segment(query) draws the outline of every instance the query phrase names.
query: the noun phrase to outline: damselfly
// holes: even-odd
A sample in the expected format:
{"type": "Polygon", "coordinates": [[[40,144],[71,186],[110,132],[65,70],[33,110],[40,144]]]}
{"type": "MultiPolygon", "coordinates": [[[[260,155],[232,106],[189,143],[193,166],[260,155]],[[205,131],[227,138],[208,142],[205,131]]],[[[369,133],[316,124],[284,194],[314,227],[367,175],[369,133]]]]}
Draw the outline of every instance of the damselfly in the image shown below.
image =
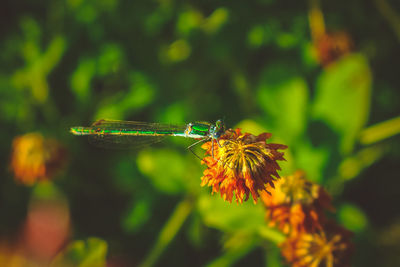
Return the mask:
{"type": "Polygon", "coordinates": [[[175,125],[156,123],[151,123],[131,121],[108,120],[102,119],[95,122],[89,127],[71,127],[70,132],[75,135],[87,135],[91,143],[98,146],[109,148],[130,148],[158,142],[167,136],[176,136],[197,139],[199,140],[188,147],[188,148],[192,153],[194,152],[190,149],[195,145],[202,142],[211,140],[213,145],[219,138],[225,131],[225,127],[222,120],[217,120],[215,124],[204,122],[200,122],[190,123],[186,125],[175,125]]]}

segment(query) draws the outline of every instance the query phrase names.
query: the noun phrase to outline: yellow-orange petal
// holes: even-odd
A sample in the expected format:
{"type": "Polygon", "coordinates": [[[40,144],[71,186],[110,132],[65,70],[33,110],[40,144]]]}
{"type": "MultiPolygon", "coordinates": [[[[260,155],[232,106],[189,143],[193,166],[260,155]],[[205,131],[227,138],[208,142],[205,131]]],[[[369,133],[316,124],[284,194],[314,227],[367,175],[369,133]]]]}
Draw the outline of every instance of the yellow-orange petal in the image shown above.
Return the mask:
{"type": "Polygon", "coordinates": [[[296,235],[290,237],[280,245],[282,254],[288,263],[289,263],[294,267],[319,266],[350,266],[350,260],[354,247],[350,240],[352,236],[352,233],[345,229],[331,222],[325,225],[324,228],[312,233],[302,232],[296,235]]]}

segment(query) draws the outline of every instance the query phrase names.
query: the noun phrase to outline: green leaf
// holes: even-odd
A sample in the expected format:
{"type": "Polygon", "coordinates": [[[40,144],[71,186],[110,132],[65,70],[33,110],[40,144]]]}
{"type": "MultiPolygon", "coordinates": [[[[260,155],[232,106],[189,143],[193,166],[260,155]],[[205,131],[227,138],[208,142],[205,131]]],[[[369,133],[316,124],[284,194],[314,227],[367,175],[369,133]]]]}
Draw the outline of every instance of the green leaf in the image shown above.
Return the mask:
{"type": "Polygon", "coordinates": [[[189,8],[186,10],[182,11],[179,13],[176,25],[176,29],[179,34],[184,36],[189,34],[189,33],[195,29],[200,27],[201,23],[203,23],[204,19],[204,17],[202,13],[195,9],[189,8]]]}
{"type": "Polygon", "coordinates": [[[257,47],[261,46],[264,42],[265,37],[263,25],[256,25],[252,27],[248,33],[247,38],[247,40],[248,44],[252,47],[257,47]]]}
{"type": "Polygon", "coordinates": [[[149,200],[145,199],[141,199],[137,201],[136,200],[133,206],[125,217],[122,222],[122,225],[125,231],[130,233],[134,233],[141,229],[143,225],[147,222],[150,217],[151,209],[149,200]]]}
{"type": "Polygon", "coordinates": [[[269,18],[266,23],[262,24],[257,24],[252,27],[247,34],[247,43],[248,43],[250,47],[257,48],[263,45],[269,44],[271,41],[275,40],[279,33],[280,33],[279,29],[280,25],[279,26],[279,21],[273,18],[269,18]]]}
{"type": "Polygon", "coordinates": [[[151,81],[148,76],[143,73],[139,72],[132,72],[129,77],[131,85],[127,92],[120,92],[115,94],[111,97],[107,98],[101,103],[97,113],[94,119],[104,118],[123,119],[129,114],[142,108],[146,106],[152,102],[154,98],[156,89],[154,84],[151,81]]]}
{"type": "Polygon", "coordinates": [[[242,129],[242,132],[248,132],[253,134],[254,135],[258,135],[262,133],[267,132],[267,129],[258,123],[256,121],[247,119],[248,120],[243,120],[238,123],[234,128],[238,128],[242,129]]]}
{"type": "Polygon", "coordinates": [[[280,267],[284,266],[282,260],[280,250],[281,249],[277,246],[268,246],[267,249],[265,257],[266,257],[265,262],[265,266],[272,267],[280,267]]]}
{"type": "Polygon", "coordinates": [[[362,149],[358,151],[350,156],[344,159],[341,163],[338,170],[341,178],[345,180],[350,180],[360,176],[359,174],[373,164],[383,157],[383,156],[387,150],[387,147],[382,145],[373,145],[375,146],[370,146],[362,149]]]}
{"type": "Polygon", "coordinates": [[[61,252],[57,255],[50,265],[52,267],[70,267],[74,266],[85,267],[99,267],[106,266],[107,243],[101,239],[95,238],[89,238],[85,241],[81,240],[75,241],[70,244],[61,252]]]}
{"type": "Polygon", "coordinates": [[[162,48],[159,55],[162,62],[167,64],[180,62],[186,60],[190,55],[192,51],[192,48],[190,44],[187,40],[183,39],[178,39],[167,46],[162,48]]]}
{"type": "Polygon", "coordinates": [[[75,95],[77,99],[82,102],[86,102],[90,98],[91,94],[91,81],[96,71],[96,64],[95,60],[91,59],[83,59],[79,62],[78,66],[72,75],[70,81],[71,85],[71,89],[75,95]]]}
{"type": "Polygon", "coordinates": [[[365,214],[361,209],[354,205],[348,204],[344,204],[339,208],[338,213],[339,221],[348,229],[355,232],[359,232],[365,230],[368,224],[368,219],[365,214]]]}
{"type": "Polygon", "coordinates": [[[110,74],[117,72],[120,68],[122,63],[125,56],[122,49],[118,44],[113,43],[104,44],[99,55],[97,59],[98,68],[97,70],[99,75],[103,76],[112,73],[110,74]]]}
{"type": "Polygon", "coordinates": [[[261,228],[265,226],[265,209],[261,204],[255,205],[251,200],[243,203],[243,204],[230,203],[225,201],[218,195],[209,195],[204,194],[199,198],[198,205],[198,209],[203,218],[204,222],[207,226],[216,228],[222,231],[239,231],[258,232],[261,228]]]}
{"type": "Polygon", "coordinates": [[[140,152],[137,158],[137,162],[139,170],[148,177],[154,186],[161,191],[170,194],[177,194],[185,191],[192,184],[190,180],[192,180],[193,176],[188,176],[184,158],[176,151],[168,149],[147,149],[140,152]]]}
{"type": "Polygon", "coordinates": [[[288,32],[280,32],[276,37],[276,44],[282,49],[287,49],[295,47],[299,42],[296,35],[288,32]]]}
{"type": "Polygon", "coordinates": [[[318,183],[322,182],[324,173],[324,169],[326,168],[329,157],[329,152],[327,148],[323,147],[313,147],[310,142],[303,141],[296,144],[296,153],[295,157],[296,161],[296,166],[303,170],[307,173],[307,178],[313,181],[318,183]]]}
{"type": "Polygon", "coordinates": [[[357,136],[367,121],[369,112],[371,92],[371,72],[366,59],[362,54],[355,54],[344,58],[328,68],[322,73],[318,80],[316,88],[316,95],[313,107],[313,118],[324,121],[328,125],[340,136],[340,151],[344,154],[351,152],[354,146],[357,136]]]}
{"type": "Polygon", "coordinates": [[[228,22],[229,18],[229,11],[228,9],[223,7],[218,7],[220,8],[215,9],[212,14],[211,13],[209,17],[207,17],[202,25],[202,27],[205,32],[213,34],[216,33],[228,22]]]}
{"type": "Polygon", "coordinates": [[[219,257],[214,259],[205,266],[210,267],[217,267],[232,266],[254,249],[257,245],[257,238],[253,235],[249,235],[248,233],[240,232],[236,232],[231,235],[225,240],[224,245],[224,253],[219,257]]]}
{"type": "Polygon", "coordinates": [[[308,90],[307,85],[303,78],[292,76],[285,71],[285,66],[281,66],[273,66],[277,69],[270,68],[263,74],[262,79],[258,87],[258,101],[261,108],[266,112],[268,124],[272,127],[273,134],[278,136],[290,146],[296,139],[304,133],[306,122],[306,115],[308,99],[308,90]]]}

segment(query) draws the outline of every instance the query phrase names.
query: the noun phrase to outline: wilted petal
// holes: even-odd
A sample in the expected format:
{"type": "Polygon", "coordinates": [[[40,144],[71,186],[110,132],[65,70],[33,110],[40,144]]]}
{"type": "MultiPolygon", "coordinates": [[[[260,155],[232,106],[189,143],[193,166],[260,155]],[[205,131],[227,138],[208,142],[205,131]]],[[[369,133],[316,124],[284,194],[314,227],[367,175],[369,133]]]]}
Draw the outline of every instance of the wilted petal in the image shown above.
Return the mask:
{"type": "Polygon", "coordinates": [[[266,139],[270,137],[271,133],[264,133],[257,136],[248,133],[242,134],[240,129],[230,130],[216,142],[207,142],[202,146],[208,156],[203,159],[203,163],[209,167],[204,171],[201,186],[212,186],[212,192],[220,192],[223,199],[231,202],[234,196],[239,204],[247,200],[251,194],[255,204],[260,196],[259,191],[267,191],[273,187],[273,183],[280,177],[277,172],[280,168],[276,160],[284,160],[284,153],[276,150],[288,148],[287,146],[278,144],[267,144],[266,139]]]}

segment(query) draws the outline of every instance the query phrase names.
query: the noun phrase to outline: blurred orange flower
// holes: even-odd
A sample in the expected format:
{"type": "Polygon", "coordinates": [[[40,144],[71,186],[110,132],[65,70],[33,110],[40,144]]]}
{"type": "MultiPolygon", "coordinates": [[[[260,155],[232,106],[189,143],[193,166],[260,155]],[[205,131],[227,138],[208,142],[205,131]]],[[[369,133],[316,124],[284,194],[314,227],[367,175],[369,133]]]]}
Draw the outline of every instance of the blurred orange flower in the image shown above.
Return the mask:
{"type": "Polygon", "coordinates": [[[31,202],[29,208],[21,242],[25,255],[33,261],[42,262],[42,263],[50,261],[62,247],[67,240],[70,234],[70,219],[69,208],[67,202],[61,198],[59,199],[50,199],[46,200],[42,199],[36,199],[31,202]]]}
{"type": "Polygon", "coordinates": [[[248,200],[249,194],[251,193],[255,204],[259,196],[259,191],[266,191],[270,188],[274,188],[274,182],[280,177],[277,171],[281,169],[277,162],[279,160],[284,160],[284,153],[277,150],[282,149],[286,149],[287,145],[277,144],[267,144],[265,140],[271,137],[271,133],[264,133],[257,136],[247,133],[242,134],[240,129],[229,130],[216,141],[203,144],[202,148],[206,150],[206,157],[201,161],[209,167],[204,171],[201,184],[203,186],[207,185],[212,187],[212,193],[219,191],[224,200],[231,202],[234,194],[238,203],[248,200]]]}
{"type": "Polygon", "coordinates": [[[286,234],[290,233],[294,235],[302,231],[311,232],[320,229],[325,218],[323,214],[324,209],[332,210],[331,199],[327,192],[320,186],[306,179],[304,171],[297,171],[292,175],[283,177],[275,183],[275,189],[269,194],[262,193],[261,197],[267,209],[267,218],[270,222],[270,226],[276,226],[286,234]]]}
{"type": "Polygon", "coordinates": [[[68,205],[66,201],[60,198],[54,199],[34,199],[28,207],[27,217],[24,223],[18,238],[12,237],[5,239],[0,239],[0,266],[13,267],[27,267],[48,266],[51,260],[66,242],[70,234],[70,218],[68,205]]]}
{"type": "Polygon", "coordinates": [[[289,237],[286,241],[281,244],[281,251],[287,262],[291,264],[292,267],[327,266],[325,267],[342,266],[350,266],[350,261],[353,250],[353,245],[350,241],[352,234],[351,232],[333,223],[328,223],[324,228],[313,233],[309,233],[303,232],[298,235],[289,237]]]}
{"type": "Polygon", "coordinates": [[[314,45],[317,51],[318,59],[321,65],[326,66],[334,62],[344,55],[350,53],[353,47],[353,43],[351,37],[345,32],[336,32],[332,33],[325,33],[320,36],[314,40],[314,45]]]}
{"type": "Polygon", "coordinates": [[[22,136],[15,137],[12,144],[11,162],[10,165],[12,172],[14,173],[15,179],[26,185],[33,185],[36,181],[49,179],[66,164],[66,149],[56,141],[51,139],[45,139],[40,133],[30,133],[22,136]]]}

